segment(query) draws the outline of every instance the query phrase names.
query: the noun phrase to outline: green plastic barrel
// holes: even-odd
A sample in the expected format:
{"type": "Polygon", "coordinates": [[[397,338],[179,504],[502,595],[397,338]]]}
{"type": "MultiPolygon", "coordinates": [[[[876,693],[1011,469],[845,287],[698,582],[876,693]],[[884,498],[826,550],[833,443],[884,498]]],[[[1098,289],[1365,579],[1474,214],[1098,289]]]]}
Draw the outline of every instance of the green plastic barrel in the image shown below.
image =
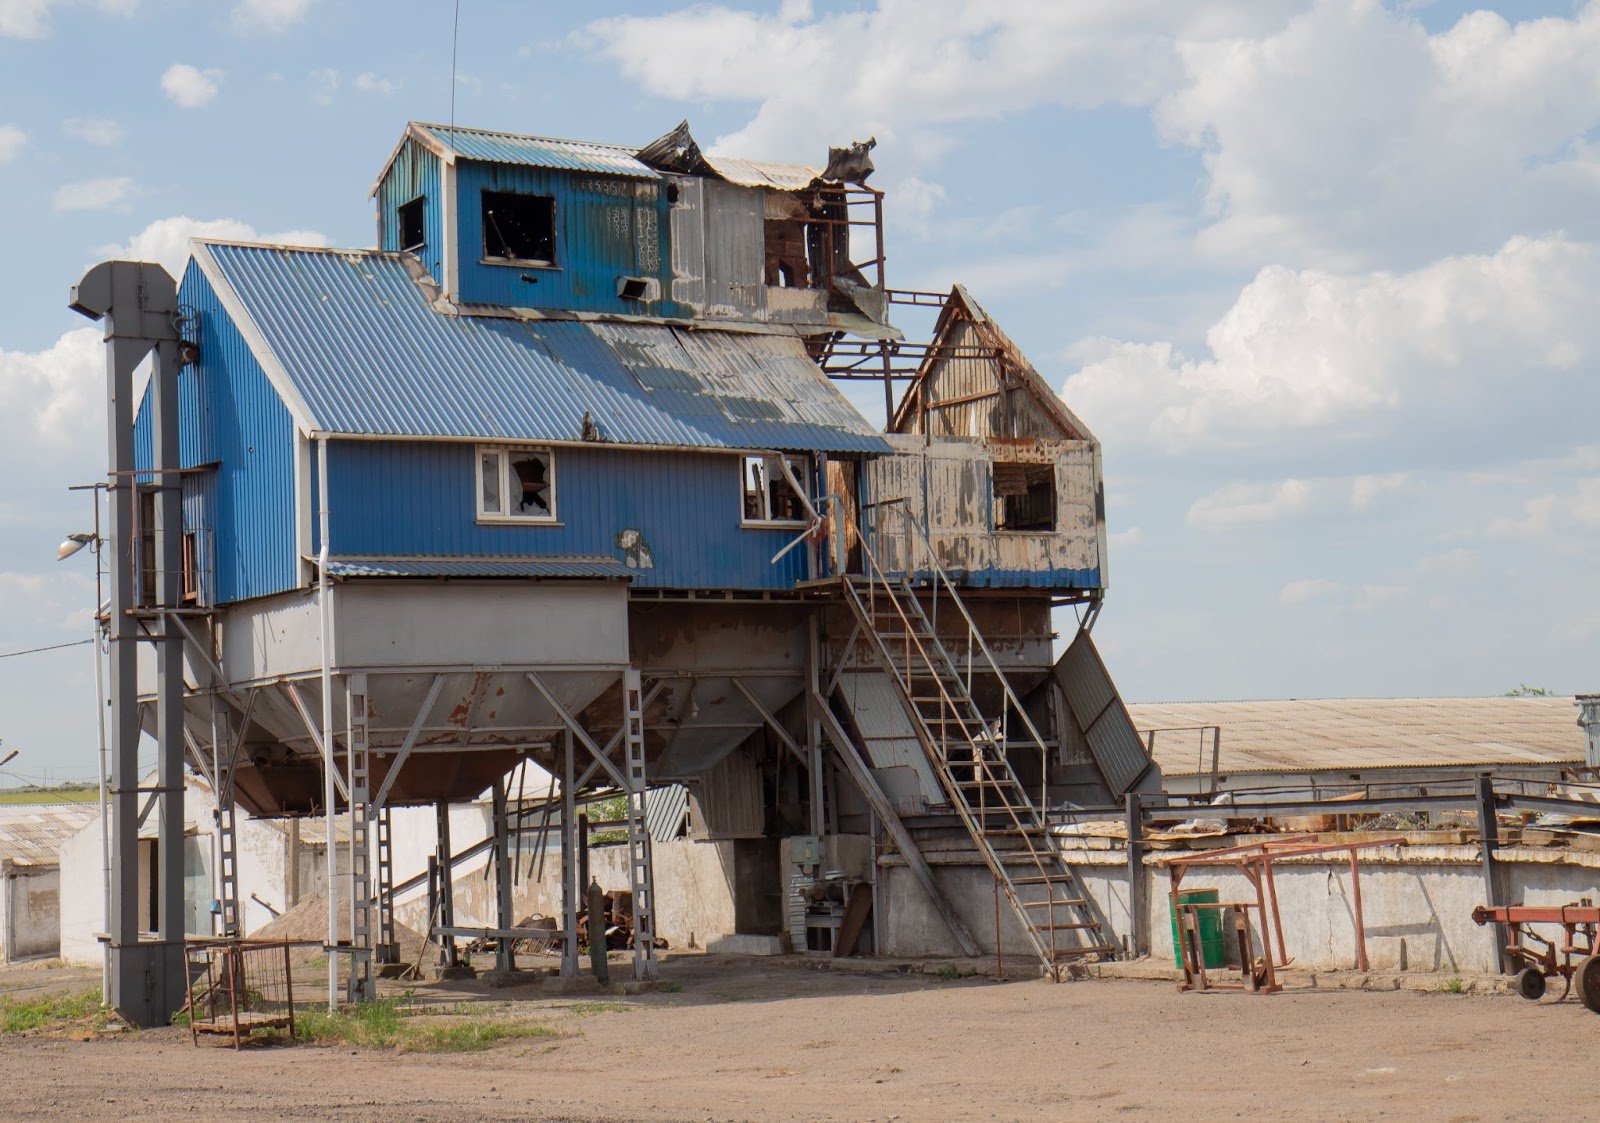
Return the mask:
{"type": "MultiPolygon", "coordinates": [[[[1202,961],[1207,969],[1223,967],[1226,962],[1221,909],[1207,908],[1196,911],[1202,961]]],[[[1178,893],[1179,903],[1215,903],[1219,901],[1219,892],[1215,889],[1197,889],[1178,893]]],[[[1178,918],[1175,914],[1172,919],[1172,931],[1175,965],[1181,968],[1183,964],[1178,918]]]]}

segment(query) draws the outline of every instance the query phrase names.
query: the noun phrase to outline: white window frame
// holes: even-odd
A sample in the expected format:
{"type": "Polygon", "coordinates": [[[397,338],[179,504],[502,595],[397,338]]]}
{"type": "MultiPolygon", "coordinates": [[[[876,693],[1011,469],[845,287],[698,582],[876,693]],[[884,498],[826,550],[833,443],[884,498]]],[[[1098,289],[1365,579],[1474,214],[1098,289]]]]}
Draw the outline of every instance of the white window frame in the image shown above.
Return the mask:
{"type": "MultiPolygon", "coordinates": [[[[752,463],[760,463],[765,474],[768,457],[761,455],[746,455],[738,458],[740,488],[739,497],[740,526],[752,528],[804,528],[808,523],[804,517],[797,519],[772,518],[770,504],[770,483],[761,492],[762,518],[750,518],[745,513],[744,504],[749,471],[752,463]]],[[[809,482],[810,466],[804,456],[790,454],[782,457],[790,464],[796,478],[802,485],[802,497],[808,504],[812,499],[805,489],[809,482]]]]}
{"type": "Polygon", "coordinates": [[[545,446],[478,445],[474,451],[474,506],[477,522],[484,523],[557,525],[557,468],[554,450],[545,446]],[[546,514],[524,514],[514,509],[511,502],[512,495],[520,493],[520,481],[515,482],[517,491],[513,491],[511,463],[515,456],[522,453],[537,453],[544,457],[548,468],[548,491],[551,510],[546,514]],[[485,459],[492,456],[496,459],[498,510],[488,510],[484,504],[485,459]]]}

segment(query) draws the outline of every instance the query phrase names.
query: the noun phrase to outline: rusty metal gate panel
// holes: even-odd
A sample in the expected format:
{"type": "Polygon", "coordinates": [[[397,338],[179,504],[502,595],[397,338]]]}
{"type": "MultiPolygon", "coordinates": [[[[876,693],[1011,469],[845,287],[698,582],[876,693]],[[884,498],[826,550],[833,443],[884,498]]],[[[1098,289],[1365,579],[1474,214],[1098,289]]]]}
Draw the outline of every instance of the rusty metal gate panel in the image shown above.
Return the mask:
{"type": "Polygon", "coordinates": [[[1061,731],[1063,744],[1081,739],[1085,741],[1108,790],[1118,798],[1133,788],[1153,764],[1088,632],[1080,630],[1052,671],[1067,703],[1064,718],[1073,728],[1061,731]]]}

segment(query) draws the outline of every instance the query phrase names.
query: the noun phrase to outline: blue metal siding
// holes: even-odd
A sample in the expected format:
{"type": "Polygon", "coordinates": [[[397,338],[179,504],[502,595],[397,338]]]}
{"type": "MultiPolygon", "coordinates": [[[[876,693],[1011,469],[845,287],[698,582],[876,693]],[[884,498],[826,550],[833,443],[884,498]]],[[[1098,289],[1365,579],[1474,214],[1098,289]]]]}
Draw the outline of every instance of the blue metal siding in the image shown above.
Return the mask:
{"type": "Polygon", "coordinates": [[[653,568],[630,570],[634,586],[647,588],[785,590],[806,577],[806,549],[797,547],[775,565],[769,559],[799,533],[796,529],[741,528],[741,458],[724,454],[628,451],[614,448],[559,448],[554,451],[556,525],[483,524],[476,521],[475,445],[468,443],[333,440],[329,447],[331,551],[337,555],[542,556],[596,555],[626,559],[615,538],[625,528],[640,531],[652,554],[653,568]]]}
{"type": "Polygon", "coordinates": [[[412,140],[406,140],[379,185],[376,197],[378,211],[379,249],[390,252],[401,251],[398,208],[420,196],[425,200],[423,210],[425,243],[419,255],[426,270],[436,282],[443,284],[443,211],[441,203],[441,162],[438,156],[412,140]]]}
{"type": "Polygon", "coordinates": [[[180,288],[180,301],[195,309],[199,327],[200,362],[180,374],[180,444],[183,466],[217,464],[185,497],[185,515],[196,520],[188,525],[210,549],[213,557],[203,559],[202,568],[214,564],[212,593],[217,604],[284,591],[298,586],[294,500],[294,429],[291,417],[202,272],[191,262],[180,288]]]}
{"type": "Polygon", "coordinates": [[[551,169],[461,160],[455,165],[460,299],[465,304],[558,309],[638,315],[667,316],[681,314],[671,300],[667,206],[660,182],[551,169]],[[555,198],[556,262],[554,268],[482,263],[484,247],[481,194],[485,190],[548,196],[555,198]],[[653,302],[629,301],[616,296],[619,275],[656,277],[663,299],[653,302]]]}

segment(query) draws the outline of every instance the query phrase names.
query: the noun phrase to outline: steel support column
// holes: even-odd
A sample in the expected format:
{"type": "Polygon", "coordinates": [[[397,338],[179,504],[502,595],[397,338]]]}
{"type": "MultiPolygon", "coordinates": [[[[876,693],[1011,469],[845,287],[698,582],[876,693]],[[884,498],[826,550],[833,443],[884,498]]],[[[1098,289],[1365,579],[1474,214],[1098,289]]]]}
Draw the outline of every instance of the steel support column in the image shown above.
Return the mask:
{"type": "MultiPolygon", "coordinates": [[[[1505,905],[1501,873],[1495,851],[1499,847],[1498,825],[1493,779],[1490,773],[1483,773],[1476,778],[1475,793],[1480,840],[1482,868],[1487,906],[1493,908],[1505,905]]],[[[1504,974],[1507,964],[1506,948],[1508,935],[1505,925],[1497,922],[1490,927],[1495,944],[1495,962],[1499,970],[1504,974]]]]}
{"type": "MultiPolygon", "coordinates": [[[[504,776],[495,780],[492,790],[493,850],[496,878],[496,924],[503,930],[510,929],[515,922],[512,913],[512,880],[506,786],[504,776]]],[[[496,941],[496,971],[509,972],[515,969],[514,938],[503,936],[496,941]]]]}
{"type": "Polygon", "coordinates": [[[1125,797],[1125,818],[1127,837],[1127,907],[1129,915],[1129,935],[1127,951],[1130,958],[1138,958],[1148,951],[1147,915],[1145,898],[1143,820],[1140,792],[1130,790],[1125,797]]]}
{"type": "Polygon", "coordinates": [[[562,743],[562,760],[561,807],[559,828],[562,865],[562,927],[563,937],[560,973],[563,978],[576,978],[579,970],[577,930],[578,895],[576,886],[577,874],[577,856],[574,835],[576,820],[574,734],[570,728],[564,731],[562,743]]]}
{"type": "MultiPolygon", "coordinates": [[[[138,590],[135,556],[137,542],[133,372],[153,349],[154,458],[160,484],[178,487],[176,285],[162,267],[144,262],[108,261],[92,267],[72,290],[69,307],[91,319],[105,321],[110,525],[101,548],[110,572],[109,619],[112,786],[109,1002],[134,1026],[166,1025],[183,1002],[183,834],[182,647],[164,622],[158,630],[158,786],[162,787],[159,868],[154,872],[157,887],[156,942],[139,940],[138,754],[140,734],[136,661],[138,590]]],[[[157,498],[157,592],[176,604],[178,586],[172,584],[181,563],[180,497],[163,487],[157,498]]]]}

